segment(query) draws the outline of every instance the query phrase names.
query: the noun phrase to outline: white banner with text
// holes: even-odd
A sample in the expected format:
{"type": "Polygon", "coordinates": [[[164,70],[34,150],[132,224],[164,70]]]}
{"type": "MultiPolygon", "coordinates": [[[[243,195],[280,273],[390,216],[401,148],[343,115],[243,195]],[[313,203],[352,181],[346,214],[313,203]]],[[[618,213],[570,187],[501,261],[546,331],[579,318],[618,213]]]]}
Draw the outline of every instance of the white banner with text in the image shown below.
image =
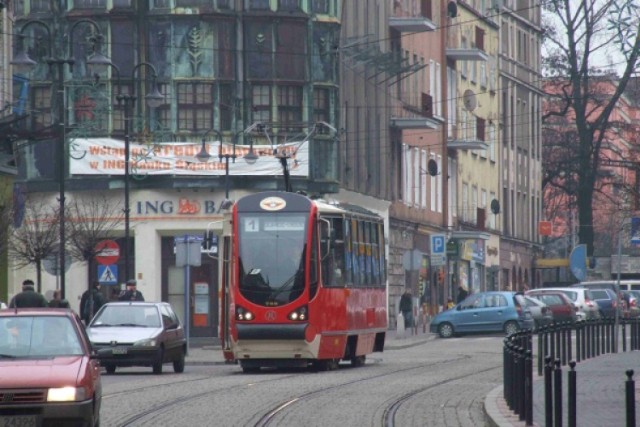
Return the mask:
{"type": "MultiPolygon", "coordinates": [[[[226,159],[219,156],[220,150],[223,156],[236,154],[236,160],[229,158],[229,175],[282,175],[283,171],[280,156],[288,157],[288,168],[291,176],[308,176],[309,151],[308,140],[270,146],[261,145],[252,147],[258,159],[251,165],[242,158],[250,151],[250,145],[235,145],[231,144],[216,142],[206,142],[205,147],[210,156],[207,161],[201,161],[195,156],[201,151],[202,143],[185,143],[179,142],[146,144],[130,143],[130,174],[139,175],[225,175],[226,159]]],[[[69,166],[71,175],[124,175],[125,155],[125,146],[124,141],[108,138],[77,138],[70,141],[69,166]]]]}

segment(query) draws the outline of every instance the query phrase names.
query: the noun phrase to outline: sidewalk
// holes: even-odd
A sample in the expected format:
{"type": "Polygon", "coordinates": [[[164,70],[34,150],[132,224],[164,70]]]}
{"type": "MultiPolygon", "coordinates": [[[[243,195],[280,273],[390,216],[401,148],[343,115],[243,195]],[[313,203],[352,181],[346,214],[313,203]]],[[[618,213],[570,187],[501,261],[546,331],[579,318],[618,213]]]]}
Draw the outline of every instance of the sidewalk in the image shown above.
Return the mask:
{"type": "MultiPolygon", "coordinates": [[[[189,340],[189,349],[185,361],[187,365],[210,365],[225,364],[219,339],[214,337],[198,338],[191,337],[189,340]]],[[[385,349],[400,349],[418,345],[435,338],[435,335],[430,333],[428,327],[425,334],[420,329],[416,335],[412,335],[410,331],[405,331],[405,334],[398,335],[396,330],[388,330],[385,342],[385,349]]]]}
{"type": "MultiPolygon", "coordinates": [[[[576,379],[577,425],[583,427],[622,426],[626,425],[625,384],[627,377],[625,373],[628,369],[640,370],[640,352],[624,352],[626,353],[608,354],[580,362],[576,366],[576,379]]],[[[507,406],[503,397],[503,388],[499,386],[492,390],[485,399],[485,409],[488,425],[498,427],[519,426],[525,426],[525,422],[520,420],[507,406]]],[[[534,426],[545,426],[544,383],[544,377],[538,375],[534,371],[533,394],[533,420],[534,426]]],[[[571,369],[567,366],[562,368],[564,425],[568,425],[567,410],[568,406],[567,389],[567,372],[571,369]]],[[[637,403],[640,382],[635,378],[635,394],[637,403]]],[[[636,409],[636,422],[640,421],[640,412],[636,409]]]]}

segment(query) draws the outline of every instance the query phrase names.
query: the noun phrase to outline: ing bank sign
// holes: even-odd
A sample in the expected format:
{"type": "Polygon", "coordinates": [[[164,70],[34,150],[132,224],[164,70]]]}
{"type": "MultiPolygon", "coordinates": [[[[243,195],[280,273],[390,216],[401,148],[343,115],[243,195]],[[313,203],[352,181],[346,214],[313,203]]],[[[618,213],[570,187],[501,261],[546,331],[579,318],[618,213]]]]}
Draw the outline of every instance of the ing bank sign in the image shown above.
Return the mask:
{"type": "Polygon", "coordinates": [[[139,201],[135,203],[135,212],[137,216],[181,216],[204,215],[211,215],[216,213],[216,208],[218,205],[214,200],[204,200],[192,199],[185,197],[177,199],[150,199],[139,201]]]}

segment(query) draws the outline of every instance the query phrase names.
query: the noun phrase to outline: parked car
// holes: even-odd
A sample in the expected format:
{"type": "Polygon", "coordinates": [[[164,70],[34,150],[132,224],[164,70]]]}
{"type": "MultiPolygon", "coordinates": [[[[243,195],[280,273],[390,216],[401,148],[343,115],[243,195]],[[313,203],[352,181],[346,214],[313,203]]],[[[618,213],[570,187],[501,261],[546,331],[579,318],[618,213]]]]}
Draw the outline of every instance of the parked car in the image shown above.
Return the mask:
{"type": "Polygon", "coordinates": [[[514,333],[521,329],[534,329],[534,320],[524,301],[524,295],[513,292],[481,292],[470,295],[451,309],[437,314],[432,320],[430,326],[431,333],[437,333],[443,338],[448,338],[458,334],[474,332],[498,332],[502,331],[509,335],[514,333]]]}
{"type": "Polygon", "coordinates": [[[595,281],[588,281],[577,283],[570,286],[573,287],[582,287],[590,289],[598,289],[609,288],[615,291],[616,287],[619,287],[619,290],[635,290],[640,291],[640,280],[599,280],[595,281]]]}
{"type": "Polygon", "coordinates": [[[26,308],[18,310],[0,310],[0,426],[45,426],[72,425],[99,426],[102,391],[99,362],[91,349],[91,344],[79,317],[69,309],[26,308]]]}
{"type": "Polygon", "coordinates": [[[610,318],[614,318],[617,311],[621,317],[622,313],[621,307],[622,303],[621,298],[617,298],[615,291],[608,289],[590,289],[591,294],[594,299],[598,304],[600,312],[601,317],[610,318]]]}
{"type": "Polygon", "coordinates": [[[623,311],[623,317],[628,318],[635,318],[640,317],[640,291],[630,290],[632,291],[621,291],[621,295],[624,302],[623,311]]]}
{"type": "Polygon", "coordinates": [[[554,322],[575,322],[577,319],[577,307],[572,302],[564,293],[557,291],[551,291],[530,293],[528,290],[525,295],[529,298],[533,298],[547,305],[551,312],[554,322]]]}
{"type": "Polygon", "coordinates": [[[108,374],[113,374],[117,367],[142,366],[151,366],[154,374],[161,374],[164,363],[172,363],[174,372],[181,374],[184,370],[186,350],[186,340],[183,328],[177,316],[169,303],[141,302],[110,302],[101,307],[87,327],[89,337],[102,365],[108,374]]]}
{"type": "Polygon", "coordinates": [[[556,291],[560,291],[566,295],[578,309],[576,313],[578,318],[577,320],[594,319],[600,318],[600,311],[598,305],[594,300],[589,289],[581,287],[555,287],[551,288],[538,288],[527,291],[527,295],[534,295],[539,292],[556,291]]]}
{"type": "Polygon", "coordinates": [[[524,295],[524,301],[532,316],[534,320],[534,324],[536,328],[550,324],[554,321],[553,314],[552,310],[545,303],[538,299],[524,295]]]}

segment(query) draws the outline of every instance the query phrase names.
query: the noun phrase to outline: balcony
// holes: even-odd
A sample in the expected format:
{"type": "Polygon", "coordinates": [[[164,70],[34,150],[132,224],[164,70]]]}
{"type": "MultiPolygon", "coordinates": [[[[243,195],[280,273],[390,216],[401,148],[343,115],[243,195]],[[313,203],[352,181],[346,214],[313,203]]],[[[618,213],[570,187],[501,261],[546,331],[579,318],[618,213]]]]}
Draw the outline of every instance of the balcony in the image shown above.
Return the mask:
{"type": "Polygon", "coordinates": [[[421,109],[409,104],[400,105],[393,108],[390,119],[390,127],[402,130],[405,129],[437,129],[442,125],[441,121],[433,117],[430,104],[426,109],[424,105],[421,111],[421,109]]]}
{"type": "Polygon", "coordinates": [[[457,61],[465,60],[470,61],[487,61],[488,57],[487,53],[480,49],[476,47],[469,48],[446,48],[445,52],[447,59],[457,61]]]}
{"type": "Polygon", "coordinates": [[[397,16],[389,17],[389,26],[400,33],[417,33],[435,31],[436,25],[428,18],[421,16],[411,17],[397,16]]]}
{"type": "Polygon", "coordinates": [[[447,143],[447,148],[454,149],[484,150],[489,149],[489,144],[485,140],[485,123],[484,119],[478,118],[476,120],[476,131],[474,136],[469,138],[461,138],[458,134],[458,125],[451,125],[449,130],[450,134],[447,143]]]}

